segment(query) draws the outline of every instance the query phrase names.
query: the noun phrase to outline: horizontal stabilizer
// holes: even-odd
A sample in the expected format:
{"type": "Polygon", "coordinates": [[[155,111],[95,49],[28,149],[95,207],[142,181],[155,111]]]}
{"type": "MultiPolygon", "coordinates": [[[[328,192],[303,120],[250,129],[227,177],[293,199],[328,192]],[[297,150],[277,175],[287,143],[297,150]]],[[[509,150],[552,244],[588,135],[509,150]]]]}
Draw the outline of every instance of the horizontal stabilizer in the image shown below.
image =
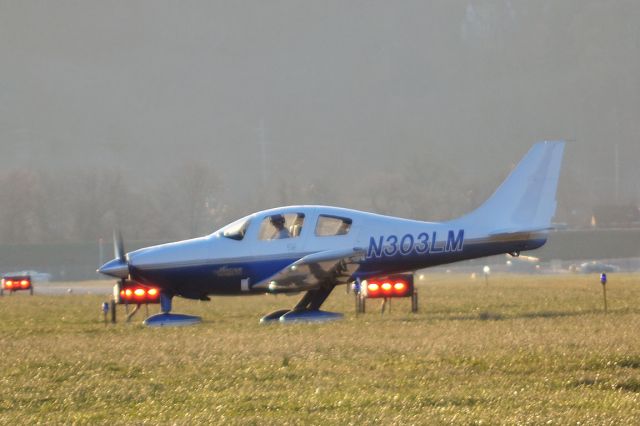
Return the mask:
{"type": "Polygon", "coordinates": [[[530,233],[531,234],[546,232],[557,229],[554,227],[548,227],[544,228],[518,228],[504,229],[493,231],[488,234],[490,236],[502,235],[530,233]]]}

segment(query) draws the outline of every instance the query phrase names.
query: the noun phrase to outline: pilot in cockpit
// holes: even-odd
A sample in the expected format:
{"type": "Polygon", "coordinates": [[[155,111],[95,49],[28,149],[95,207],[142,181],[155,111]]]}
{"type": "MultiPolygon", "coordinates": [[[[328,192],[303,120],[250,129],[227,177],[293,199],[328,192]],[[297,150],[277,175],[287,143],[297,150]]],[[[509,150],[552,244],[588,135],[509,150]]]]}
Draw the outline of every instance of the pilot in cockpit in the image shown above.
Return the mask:
{"type": "Polygon", "coordinates": [[[283,215],[279,214],[270,217],[270,221],[275,230],[273,234],[270,239],[281,239],[290,238],[290,234],[289,230],[285,226],[285,219],[283,215]]]}

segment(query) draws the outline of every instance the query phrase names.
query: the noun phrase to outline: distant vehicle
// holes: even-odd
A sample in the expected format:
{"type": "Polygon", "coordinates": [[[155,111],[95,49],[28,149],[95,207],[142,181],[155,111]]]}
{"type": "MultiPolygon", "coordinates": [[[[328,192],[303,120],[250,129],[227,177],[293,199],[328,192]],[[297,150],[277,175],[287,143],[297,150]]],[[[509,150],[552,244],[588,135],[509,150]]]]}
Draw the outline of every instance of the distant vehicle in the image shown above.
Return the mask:
{"type": "Polygon", "coordinates": [[[336,285],[378,280],[383,286],[385,277],[448,263],[506,253],[519,256],[521,251],[536,249],[545,244],[556,208],[556,194],[565,142],[544,142],[534,145],[507,178],[486,202],[474,211],[457,219],[438,223],[413,220],[327,206],[289,206],[258,212],[237,220],[208,236],[145,248],[126,254],[121,237],[114,235],[115,258],[99,268],[100,273],[118,278],[121,288],[128,280],[159,288],[162,314],[147,317],[146,325],[192,324],[200,321],[199,317],[171,314],[172,298],[176,296],[199,300],[209,300],[209,295],[244,295],[307,292],[295,307],[274,312],[262,318],[261,322],[320,321],[341,318],[341,314],[319,311],[322,305],[336,285]]]}
{"type": "Polygon", "coordinates": [[[32,279],[30,275],[20,274],[5,274],[3,277],[1,282],[0,295],[3,295],[5,291],[13,293],[17,291],[29,291],[32,296],[34,293],[32,279]]]}
{"type": "Polygon", "coordinates": [[[578,265],[571,265],[569,269],[573,272],[589,274],[590,273],[609,273],[618,272],[619,268],[617,266],[596,261],[591,261],[589,262],[585,262],[578,265]]]}

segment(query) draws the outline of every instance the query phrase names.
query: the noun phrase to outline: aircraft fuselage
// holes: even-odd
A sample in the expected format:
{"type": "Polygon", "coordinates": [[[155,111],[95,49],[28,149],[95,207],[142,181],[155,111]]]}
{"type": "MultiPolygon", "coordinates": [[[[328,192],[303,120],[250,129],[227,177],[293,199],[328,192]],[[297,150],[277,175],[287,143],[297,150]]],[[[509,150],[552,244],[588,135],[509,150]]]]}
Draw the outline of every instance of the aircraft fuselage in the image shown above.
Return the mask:
{"type": "Polygon", "coordinates": [[[409,220],[339,208],[319,206],[292,206],[259,212],[247,217],[248,226],[241,240],[226,237],[220,231],[204,237],[141,249],[128,254],[130,279],[160,287],[171,293],[194,299],[204,298],[208,295],[225,295],[265,293],[265,289],[253,287],[304,256],[332,249],[361,249],[363,253],[356,269],[344,282],[371,277],[415,270],[484,256],[535,249],[543,245],[547,238],[542,234],[523,233],[507,236],[491,236],[478,234],[468,224],[454,222],[438,223],[409,220]],[[305,218],[298,236],[282,239],[261,239],[259,233],[261,226],[267,218],[277,214],[286,215],[296,214],[305,218]],[[345,235],[318,236],[318,221],[321,216],[350,220],[350,229],[345,235]]]}

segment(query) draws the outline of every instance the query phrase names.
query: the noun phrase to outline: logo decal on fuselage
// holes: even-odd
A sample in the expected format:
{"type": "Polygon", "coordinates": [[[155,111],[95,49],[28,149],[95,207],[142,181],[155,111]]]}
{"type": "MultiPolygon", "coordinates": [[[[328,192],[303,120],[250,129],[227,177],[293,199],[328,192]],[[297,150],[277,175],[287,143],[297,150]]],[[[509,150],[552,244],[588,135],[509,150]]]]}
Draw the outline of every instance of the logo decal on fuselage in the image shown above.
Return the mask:
{"type": "Polygon", "coordinates": [[[412,234],[406,234],[401,237],[394,235],[390,235],[386,236],[382,235],[377,238],[371,236],[367,253],[367,258],[391,257],[397,255],[407,256],[413,254],[423,255],[431,253],[432,254],[456,252],[462,252],[464,245],[464,229],[455,230],[449,230],[446,240],[438,241],[438,233],[434,231],[430,233],[426,232],[422,232],[416,235],[412,234]]]}
{"type": "Polygon", "coordinates": [[[243,274],[243,269],[240,267],[232,267],[222,266],[214,272],[216,276],[221,277],[232,277],[239,276],[243,274]]]}

